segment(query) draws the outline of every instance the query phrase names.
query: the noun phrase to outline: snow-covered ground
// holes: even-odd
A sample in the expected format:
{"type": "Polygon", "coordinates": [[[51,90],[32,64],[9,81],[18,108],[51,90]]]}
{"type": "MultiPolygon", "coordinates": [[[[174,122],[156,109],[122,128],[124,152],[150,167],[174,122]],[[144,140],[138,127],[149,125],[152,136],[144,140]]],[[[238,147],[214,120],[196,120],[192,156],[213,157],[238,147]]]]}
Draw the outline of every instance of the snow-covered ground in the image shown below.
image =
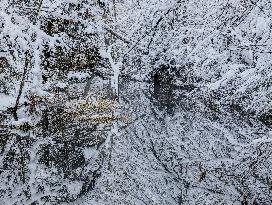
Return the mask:
{"type": "Polygon", "coordinates": [[[136,82],[126,82],[120,84],[120,106],[116,112],[120,115],[129,115],[129,123],[121,122],[115,123],[114,132],[95,132],[88,122],[77,123],[75,119],[60,113],[57,109],[48,115],[49,125],[43,123],[27,136],[22,137],[14,135],[1,136],[3,140],[0,165],[2,169],[0,182],[1,196],[4,205],[23,204],[30,204],[34,202],[38,204],[108,205],[117,204],[123,205],[130,204],[140,205],[145,204],[234,204],[240,205],[246,194],[248,202],[256,201],[261,204],[270,204],[272,198],[270,190],[270,179],[272,167],[272,130],[253,120],[246,121],[234,115],[225,113],[216,113],[198,101],[173,93],[163,102],[156,99],[150,85],[136,82]]]}
{"type": "Polygon", "coordinates": [[[7,109],[7,108],[15,105],[15,98],[11,96],[0,93],[0,111],[3,111],[7,109]]]}

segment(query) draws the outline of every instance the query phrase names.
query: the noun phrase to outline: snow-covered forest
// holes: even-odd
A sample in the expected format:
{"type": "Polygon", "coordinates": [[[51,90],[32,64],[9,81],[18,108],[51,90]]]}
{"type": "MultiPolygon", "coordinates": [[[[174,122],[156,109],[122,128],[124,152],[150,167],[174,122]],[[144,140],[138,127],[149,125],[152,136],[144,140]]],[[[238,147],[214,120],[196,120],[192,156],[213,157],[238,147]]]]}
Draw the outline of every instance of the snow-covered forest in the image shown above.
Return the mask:
{"type": "Polygon", "coordinates": [[[53,205],[57,204],[86,205],[211,205],[215,204],[234,205],[272,205],[272,0],[52,0],[0,0],[0,205],[53,205]]]}

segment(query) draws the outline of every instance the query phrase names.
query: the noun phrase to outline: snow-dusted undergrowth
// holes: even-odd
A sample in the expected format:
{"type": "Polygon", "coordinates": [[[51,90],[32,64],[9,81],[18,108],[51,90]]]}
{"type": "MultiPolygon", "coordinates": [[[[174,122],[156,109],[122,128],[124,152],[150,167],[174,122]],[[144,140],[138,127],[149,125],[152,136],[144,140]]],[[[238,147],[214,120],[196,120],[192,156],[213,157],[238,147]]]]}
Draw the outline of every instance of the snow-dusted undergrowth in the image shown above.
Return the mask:
{"type": "Polygon", "coordinates": [[[271,176],[272,64],[272,35],[271,31],[272,2],[265,0],[238,1],[234,0],[82,0],[36,0],[20,1],[0,0],[0,204],[10,205],[23,204],[110,204],[191,204],[271,204],[272,181],[271,176]]]}

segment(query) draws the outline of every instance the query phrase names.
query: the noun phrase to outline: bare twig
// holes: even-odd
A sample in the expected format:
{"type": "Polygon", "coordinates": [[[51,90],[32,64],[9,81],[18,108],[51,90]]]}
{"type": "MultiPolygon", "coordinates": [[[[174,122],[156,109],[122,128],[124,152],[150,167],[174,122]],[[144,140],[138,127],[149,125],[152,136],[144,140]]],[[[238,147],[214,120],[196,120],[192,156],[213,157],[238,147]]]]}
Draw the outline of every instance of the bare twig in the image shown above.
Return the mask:
{"type": "Polygon", "coordinates": [[[38,16],[40,12],[42,6],[43,0],[40,0],[38,6],[37,10],[35,15],[34,24],[36,24],[38,16]]]}
{"type": "Polygon", "coordinates": [[[18,96],[17,96],[15,105],[13,109],[13,116],[16,122],[17,120],[18,122],[18,118],[17,111],[19,107],[19,104],[22,93],[24,87],[27,74],[27,70],[30,62],[29,55],[29,51],[28,49],[25,53],[25,63],[22,79],[20,84],[18,96]]]}

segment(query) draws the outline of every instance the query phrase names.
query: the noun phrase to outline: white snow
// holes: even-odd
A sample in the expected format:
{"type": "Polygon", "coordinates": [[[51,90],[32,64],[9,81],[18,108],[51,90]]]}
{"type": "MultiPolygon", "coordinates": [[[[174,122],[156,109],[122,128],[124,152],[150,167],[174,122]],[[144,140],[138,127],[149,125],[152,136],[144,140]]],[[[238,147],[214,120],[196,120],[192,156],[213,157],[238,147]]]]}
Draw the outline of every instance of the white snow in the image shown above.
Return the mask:
{"type": "Polygon", "coordinates": [[[15,98],[11,96],[3,94],[0,93],[0,111],[6,110],[8,107],[14,106],[15,102],[15,98]]]}

